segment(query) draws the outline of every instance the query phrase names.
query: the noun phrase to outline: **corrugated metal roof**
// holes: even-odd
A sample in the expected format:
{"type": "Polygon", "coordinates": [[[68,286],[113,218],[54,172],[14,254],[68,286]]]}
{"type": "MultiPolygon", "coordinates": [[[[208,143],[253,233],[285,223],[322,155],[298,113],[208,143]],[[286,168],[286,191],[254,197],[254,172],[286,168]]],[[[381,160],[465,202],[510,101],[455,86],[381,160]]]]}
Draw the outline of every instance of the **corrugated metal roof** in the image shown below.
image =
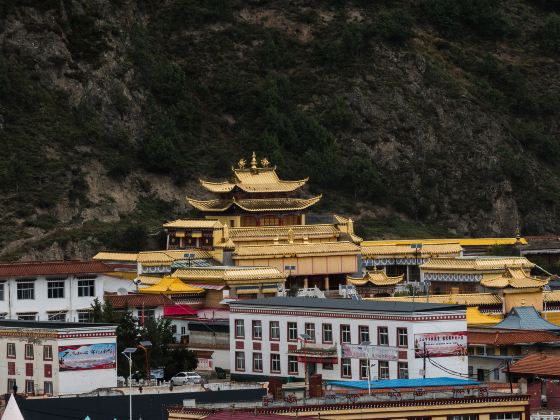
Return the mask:
{"type": "Polygon", "coordinates": [[[545,330],[560,331],[560,327],[549,322],[542,318],[533,306],[529,306],[525,307],[517,307],[513,308],[503,321],[494,326],[495,328],[502,329],[529,330],[545,330]]]}
{"type": "Polygon", "coordinates": [[[518,374],[526,376],[538,376],[552,378],[560,378],[560,355],[540,353],[535,353],[527,356],[510,366],[510,372],[514,374],[518,374]]]}
{"type": "Polygon", "coordinates": [[[482,344],[498,346],[520,344],[547,343],[560,342],[560,337],[548,331],[491,331],[487,332],[479,331],[468,331],[467,335],[468,343],[471,344],[482,344]]]}
{"type": "Polygon", "coordinates": [[[113,252],[109,251],[101,251],[94,256],[92,260],[107,261],[133,262],[136,262],[138,253],[113,252]]]}
{"type": "Polygon", "coordinates": [[[358,255],[360,251],[360,247],[353,243],[344,241],[337,242],[298,243],[288,244],[252,245],[239,246],[234,252],[233,258],[235,259],[274,256],[287,256],[285,257],[298,256],[329,255],[358,255]]]}
{"type": "Polygon", "coordinates": [[[0,277],[20,277],[33,276],[56,275],[102,274],[100,273],[109,272],[113,271],[111,267],[100,261],[39,261],[35,262],[22,262],[4,263],[0,264],[0,277]]]}
{"type": "MultiPolygon", "coordinates": [[[[371,380],[370,385],[371,389],[388,389],[411,388],[444,387],[463,386],[472,386],[481,384],[477,381],[448,377],[438,377],[436,378],[403,379],[383,380],[371,380]]],[[[368,389],[368,380],[361,380],[359,381],[327,381],[328,384],[351,388],[362,389],[368,389]]]]}

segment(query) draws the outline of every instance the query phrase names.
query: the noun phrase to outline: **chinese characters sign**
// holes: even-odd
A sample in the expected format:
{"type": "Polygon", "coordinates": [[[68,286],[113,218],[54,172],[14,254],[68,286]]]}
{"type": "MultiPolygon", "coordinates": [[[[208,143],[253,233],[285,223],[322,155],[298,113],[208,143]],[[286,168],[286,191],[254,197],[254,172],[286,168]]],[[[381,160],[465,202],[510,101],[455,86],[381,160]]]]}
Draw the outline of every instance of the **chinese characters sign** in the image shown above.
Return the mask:
{"type": "Polygon", "coordinates": [[[90,344],[67,346],[59,346],[58,351],[59,367],[59,371],[89,370],[96,369],[112,369],[116,367],[116,343],[100,343],[96,344],[90,344]]]}
{"type": "Polygon", "coordinates": [[[415,334],[415,358],[424,358],[424,349],[425,349],[427,357],[440,357],[463,356],[467,354],[467,333],[464,331],[460,332],[447,332],[437,333],[415,334]]]}

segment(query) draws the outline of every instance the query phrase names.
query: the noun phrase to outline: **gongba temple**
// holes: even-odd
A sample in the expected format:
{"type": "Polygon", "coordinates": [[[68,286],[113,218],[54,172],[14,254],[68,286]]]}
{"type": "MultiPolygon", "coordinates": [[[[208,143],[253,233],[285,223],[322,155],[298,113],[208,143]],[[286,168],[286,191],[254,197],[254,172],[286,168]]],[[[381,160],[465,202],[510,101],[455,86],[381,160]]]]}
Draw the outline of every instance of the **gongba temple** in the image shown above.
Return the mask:
{"type": "Polygon", "coordinates": [[[233,173],[231,179],[220,182],[200,181],[201,185],[208,191],[214,194],[219,198],[207,200],[201,200],[187,197],[187,202],[195,208],[202,212],[207,219],[217,220],[222,224],[231,227],[264,226],[281,226],[305,224],[305,216],[303,211],[320,201],[321,196],[303,198],[295,197],[294,193],[306,184],[307,179],[292,181],[281,180],[276,173],[276,167],[271,167],[268,159],[264,158],[260,161],[261,166],[257,166],[257,158],[253,151],[250,167],[246,168],[246,161],[242,158],[238,163],[238,168],[232,168],[233,173]]]}

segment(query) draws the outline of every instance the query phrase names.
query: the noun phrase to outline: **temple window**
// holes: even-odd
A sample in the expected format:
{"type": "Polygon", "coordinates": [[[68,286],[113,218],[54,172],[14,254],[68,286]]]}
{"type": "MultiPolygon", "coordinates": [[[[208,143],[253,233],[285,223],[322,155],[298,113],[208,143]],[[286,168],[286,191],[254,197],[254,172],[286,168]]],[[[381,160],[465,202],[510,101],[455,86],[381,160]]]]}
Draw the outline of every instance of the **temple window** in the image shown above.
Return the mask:
{"type": "Polygon", "coordinates": [[[277,216],[273,215],[266,215],[268,216],[263,216],[260,220],[260,225],[263,226],[278,226],[279,224],[279,219],[277,216]]]}
{"type": "Polygon", "coordinates": [[[242,216],[241,219],[241,226],[246,227],[258,226],[257,225],[257,220],[255,217],[249,216],[242,216]]]}
{"type": "Polygon", "coordinates": [[[300,216],[298,215],[287,215],[282,218],[282,225],[296,225],[300,224],[300,216]]]}

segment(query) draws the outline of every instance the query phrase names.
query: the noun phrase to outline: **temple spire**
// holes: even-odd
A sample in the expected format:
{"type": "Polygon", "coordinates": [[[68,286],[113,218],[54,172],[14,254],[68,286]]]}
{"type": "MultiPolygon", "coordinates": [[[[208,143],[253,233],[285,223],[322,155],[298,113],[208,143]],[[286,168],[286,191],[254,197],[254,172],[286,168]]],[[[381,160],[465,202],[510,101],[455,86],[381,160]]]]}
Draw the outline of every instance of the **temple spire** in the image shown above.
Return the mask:
{"type": "Polygon", "coordinates": [[[251,164],[251,168],[252,170],[256,170],[257,168],[257,161],[255,152],[253,151],[252,155],[251,164]]]}

